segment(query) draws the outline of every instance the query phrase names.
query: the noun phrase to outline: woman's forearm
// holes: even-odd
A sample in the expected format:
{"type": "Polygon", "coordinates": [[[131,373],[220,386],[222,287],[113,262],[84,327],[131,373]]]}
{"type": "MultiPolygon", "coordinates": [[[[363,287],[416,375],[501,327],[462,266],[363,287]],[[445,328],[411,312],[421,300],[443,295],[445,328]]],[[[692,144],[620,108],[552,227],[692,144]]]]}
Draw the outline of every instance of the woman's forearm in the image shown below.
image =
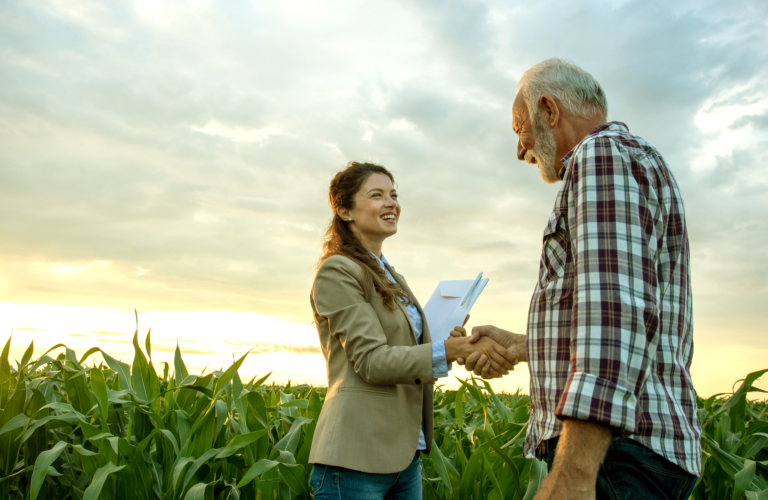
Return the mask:
{"type": "Polygon", "coordinates": [[[366,350],[355,344],[360,343],[360,339],[352,339],[348,337],[346,346],[348,359],[352,361],[355,372],[367,383],[373,385],[414,384],[424,384],[431,383],[433,370],[432,364],[432,344],[422,344],[414,346],[393,346],[383,345],[374,349],[366,350]]]}

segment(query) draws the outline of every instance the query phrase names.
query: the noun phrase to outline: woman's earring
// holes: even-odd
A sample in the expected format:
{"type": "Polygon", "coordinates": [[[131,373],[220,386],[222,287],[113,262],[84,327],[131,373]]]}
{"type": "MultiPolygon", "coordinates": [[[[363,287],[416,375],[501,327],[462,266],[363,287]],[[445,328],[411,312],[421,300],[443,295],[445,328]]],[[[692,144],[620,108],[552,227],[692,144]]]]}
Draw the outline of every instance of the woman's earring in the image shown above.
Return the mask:
{"type": "Polygon", "coordinates": [[[347,220],[351,222],[353,220],[350,218],[347,220]]]}

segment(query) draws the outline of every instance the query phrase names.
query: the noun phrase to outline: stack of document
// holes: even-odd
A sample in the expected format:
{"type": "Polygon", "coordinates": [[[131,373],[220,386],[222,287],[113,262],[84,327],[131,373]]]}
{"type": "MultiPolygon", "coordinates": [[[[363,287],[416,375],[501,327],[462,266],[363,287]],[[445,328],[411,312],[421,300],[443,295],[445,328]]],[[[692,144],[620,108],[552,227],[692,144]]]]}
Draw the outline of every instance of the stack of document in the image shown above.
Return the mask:
{"type": "Polygon", "coordinates": [[[459,280],[441,281],[424,307],[424,311],[433,342],[442,341],[448,338],[452,329],[457,326],[462,326],[468,313],[490,279],[482,279],[482,271],[475,280],[459,280]]]}

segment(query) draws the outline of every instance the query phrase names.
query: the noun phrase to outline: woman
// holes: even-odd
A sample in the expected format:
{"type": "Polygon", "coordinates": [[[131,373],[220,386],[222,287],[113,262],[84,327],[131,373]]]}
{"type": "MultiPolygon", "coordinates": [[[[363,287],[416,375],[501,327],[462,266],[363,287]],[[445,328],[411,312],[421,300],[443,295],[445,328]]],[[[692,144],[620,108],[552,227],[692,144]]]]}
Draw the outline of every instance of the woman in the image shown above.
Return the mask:
{"type": "Polygon", "coordinates": [[[368,163],[351,162],[331,181],[329,198],[334,214],[325,237],[324,252],[313,286],[310,300],[328,371],[328,390],[315,432],[309,461],[314,464],[310,480],[316,499],[421,499],[421,481],[419,452],[429,453],[432,445],[433,417],[433,383],[435,378],[447,375],[449,363],[479,350],[488,356],[497,371],[506,370],[502,348],[486,337],[471,345],[466,337],[451,337],[444,342],[432,343],[423,312],[404,279],[390,266],[382,253],[384,239],[396,234],[401,210],[391,173],[383,167],[368,163]]]}

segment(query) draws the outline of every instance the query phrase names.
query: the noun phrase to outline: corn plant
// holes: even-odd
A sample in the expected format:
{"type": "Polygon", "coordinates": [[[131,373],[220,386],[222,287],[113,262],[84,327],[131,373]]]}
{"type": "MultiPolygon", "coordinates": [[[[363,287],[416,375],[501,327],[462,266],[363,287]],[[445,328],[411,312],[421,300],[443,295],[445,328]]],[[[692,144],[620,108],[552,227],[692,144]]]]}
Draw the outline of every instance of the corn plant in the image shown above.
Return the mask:
{"type": "Polygon", "coordinates": [[[717,394],[705,400],[698,397],[698,417],[703,427],[702,444],[702,462],[703,474],[692,496],[695,500],[729,498],[740,500],[746,498],[752,500],[768,500],[768,406],[765,401],[749,401],[747,395],[754,392],[765,393],[765,391],[753,387],[754,382],[768,370],[762,370],[749,374],[743,381],[738,390],[731,394],[717,394]]]}
{"type": "Polygon", "coordinates": [[[262,385],[266,377],[243,384],[237,373],[244,356],[226,370],[202,375],[189,375],[177,345],[172,377],[165,362],[160,376],[152,365],[150,335],[146,337],[146,357],[135,333],[133,341],[135,356],[130,366],[93,347],[80,358],[64,345],[56,346],[31,365],[32,344],[14,369],[8,361],[10,339],[3,352],[0,370],[0,498],[142,499],[311,498],[307,478],[309,448],[322,401],[318,391],[308,386],[282,387],[262,385]],[[99,351],[105,364],[86,366],[87,358],[99,351]],[[52,350],[64,350],[55,358],[48,356],[52,350]]]}
{"type": "MultiPolygon", "coordinates": [[[[311,499],[309,451],[326,390],[322,388],[288,384],[283,387],[265,384],[269,375],[244,383],[237,374],[245,355],[225,370],[190,376],[177,345],[173,365],[158,363],[162,373],[155,371],[149,332],[141,349],[137,330],[133,337],[134,357],[130,366],[96,347],[80,356],[62,344],[32,361],[33,343],[14,367],[9,360],[10,338],[0,357],[0,499],[138,499],[142,500],[247,499],[311,499]],[[103,361],[95,362],[97,352],[103,361]]],[[[423,458],[424,497],[428,499],[532,499],[546,474],[545,463],[523,458],[522,447],[529,415],[529,398],[522,394],[495,394],[488,382],[469,378],[455,391],[435,390],[435,430],[432,454],[423,458]]],[[[765,402],[749,401],[746,394],[761,391],[752,385],[765,371],[750,373],[735,393],[698,400],[699,416],[706,434],[702,437],[704,474],[694,493],[694,498],[768,499],[768,419],[765,402]]]]}
{"type": "Polygon", "coordinates": [[[523,454],[523,443],[530,410],[528,397],[517,393],[513,395],[496,395],[487,381],[462,381],[459,391],[437,391],[435,395],[435,440],[431,454],[423,459],[424,481],[424,497],[430,499],[454,499],[458,500],[481,499],[497,500],[506,499],[532,499],[546,473],[546,465],[541,461],[524,459],[523,454]]]}

